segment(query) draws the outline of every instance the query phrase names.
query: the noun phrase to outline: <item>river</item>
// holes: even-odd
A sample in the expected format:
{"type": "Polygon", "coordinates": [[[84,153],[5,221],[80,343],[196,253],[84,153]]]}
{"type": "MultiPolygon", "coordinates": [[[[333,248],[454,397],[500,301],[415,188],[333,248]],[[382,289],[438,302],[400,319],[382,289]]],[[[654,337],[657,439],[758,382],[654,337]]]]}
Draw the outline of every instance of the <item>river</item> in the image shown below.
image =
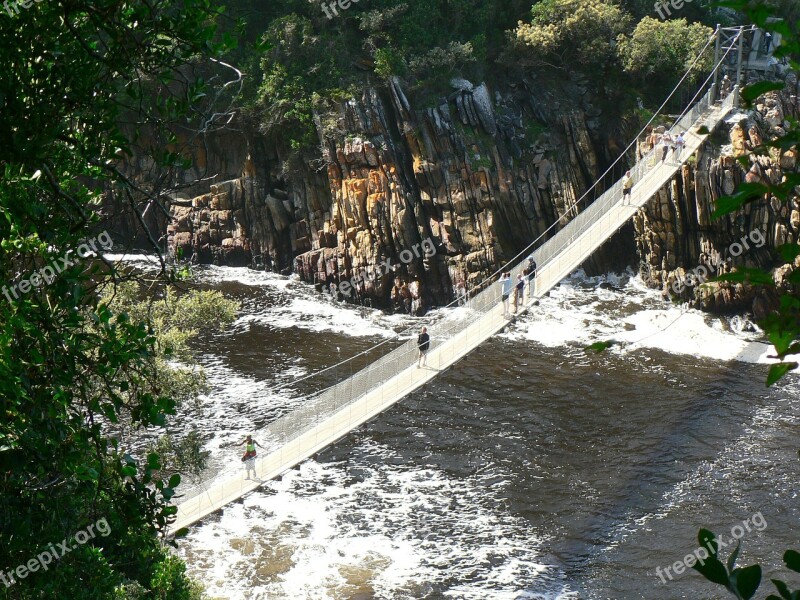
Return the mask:
{"type": "MultiPolygon", "coordinates": [[[[691,570],[668,579],[655,574],[697,549],[696,531],[703,526],[730,537],[731,529],[749,519],[739,564],[762,563],[766,590],[785,549],[796,546],[800,379],[794,373],[772,390],[765,387],[764,347],[754,327],[743,318],[716,318],[668,304],[629,274],[589,278],[578,272],[555,288],[541,304],[453,368],[319,455],[191,529],[177,551],[212,597],[231,599],[540,599],[687,599],[728,597],[691,570]],[[586,355],[584,345],[613,337],[619,343],[601,355],[586,355]]],[[[203,338],[200,357],[213,390],[179,418],[199,428],[216,464],[238,469],[237,452],[225,447],[302,402],[302,395],[280,387],[382,341],[399,342],[398,330],[442,317],[442,310],[422,320],[334,303],[295,279],[243,269],[205,267],[197,270],[200,286],[219,290],[243,303],[240,317],[228,331],[203,338]]]]}

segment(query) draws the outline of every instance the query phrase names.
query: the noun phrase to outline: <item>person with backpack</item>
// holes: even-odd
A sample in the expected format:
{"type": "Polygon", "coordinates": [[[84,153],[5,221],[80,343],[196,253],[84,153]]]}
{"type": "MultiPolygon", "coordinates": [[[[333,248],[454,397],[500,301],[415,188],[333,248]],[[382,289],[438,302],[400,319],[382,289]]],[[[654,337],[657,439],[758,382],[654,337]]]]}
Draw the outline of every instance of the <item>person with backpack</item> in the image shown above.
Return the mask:
{"type": "Polygon", "coordinates": [[[246,439],[235,445],[240,446],[246,443],[246,450],[241,459],[246,468],[246,479],[250,479],[250,471],[254,472],[252,477],[256,478],[255,463],[255,458],[257,455],[256,446],[264,448],[262,446],[252,439],[251,435],[247,435],[246,439]]]}

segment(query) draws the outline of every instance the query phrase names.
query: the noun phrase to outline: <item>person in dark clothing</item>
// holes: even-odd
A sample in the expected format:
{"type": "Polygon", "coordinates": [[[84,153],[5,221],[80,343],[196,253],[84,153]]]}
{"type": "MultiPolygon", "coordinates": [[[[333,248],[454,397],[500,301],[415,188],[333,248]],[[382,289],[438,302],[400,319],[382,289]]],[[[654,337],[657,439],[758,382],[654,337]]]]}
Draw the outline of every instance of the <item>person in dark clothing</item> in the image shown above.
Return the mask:
{"type": "Polygon", "coordinates": [[[532,255],[531,257],[528,258],[528,265],[524,271],[524,273],[527,277],[529,292],[529,298],[533,297],[536,273],[537,269],[537,265],[532,255]]]}
{"type": "Polygon", "coordinates": [[[773,39],[771,32],[766,32],[763,40],[764,54],[769,54],[772,44],[773,39]]]}
{"type": "Polygon", "coordinates": [[[419,353],[418,363],[418,367],[426,366],[426,355],[430,345],[430,337],[427,332],[427,328],[423,327],[420,334],[418,335],[417,342],[419,353]]]}
{"type": "Polygon", "coordinates": [[[523,303],[523,299],[525,283],[525,277],[521,272],[518,276],[516,286],[515,284],[514,299],[514,313],[516,314],[519,306],[523,303]]]}

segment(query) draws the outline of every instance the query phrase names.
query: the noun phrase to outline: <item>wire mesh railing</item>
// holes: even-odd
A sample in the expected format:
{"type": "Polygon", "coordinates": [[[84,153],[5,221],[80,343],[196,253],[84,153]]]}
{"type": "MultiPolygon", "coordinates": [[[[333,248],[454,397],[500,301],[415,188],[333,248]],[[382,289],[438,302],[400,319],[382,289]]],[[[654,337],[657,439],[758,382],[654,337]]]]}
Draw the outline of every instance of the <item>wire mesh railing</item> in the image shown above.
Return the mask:
{"type": "MultiPolygon", "coordinates": [[[[620,179],[615,183],[590,205],[570,221],[553,237],[546,241],[532,253],[537,264],[542,265],[546,264],[583,234],[589,226],[597,220],[619,201],[623,193],[623,181],[620,179]]],[[[685,113],[683,117],[670,129],[671,133],[686,133],[694,126],[712,128],[715,124],[701,118],[709,112],[713,105],[713,90],[709,90],[698,103],[685,113]]],[[[663,149],[656,145],[641,158],[629,169],[635,186],[646,183],[647,177],[660,163],[657,154],[663,149]]],[[[735,96],[732,92],[725,100],[722,108],[733,106],[735,96]]]]}
{"type": "MultiPolygon", "coordinates": [[[[327,418],[347,404],[361,397],[401,372],[413,366],[418,358],[418,349],[415,339],[409,339],[397,348],[385,354],[360,371],[308,400],[304,405],[268,424],[263,432],[272,440],[278,443],[285,443],[297,436],[323,418],[327,418]]],[[[618,181],[598,199],[564,226],[558,233],[532,252],[532,256],[540,269],[544,267],[585,232],[590,226],[622,198],[622,182],[618,181]]],[[[449,319],[430,325],[431,350],[465,329],[483,314],[497,306],[502,292],[498,282],[472,297],[459,309],[464,316],[449,319]]],[[[698,125],[714,125],[702,119],[712,105],[713,90],[709,90],[697,104],[685,114],[672,130],[687,131],[699,121],[698,125]]],[[[653,148],[630,169],[635,182],[644,180],[649,172],[657,165],[656,153],[660,148],[653,148]]],[[[512,281],[516,281],[527,263],[524,259],[516,266],[507,270],[512,273],[512,281]]]]}
{"type": "MultiPolygon", "coordinates": [[[[268,440],[271,447],[284,448],[317,426],[399,376],[414,366],[418,358],[417,341],[412,337],[396,348],[384,354],[351,376],[309,398],[302,405],[273,421],[260,431],[254,433],[255,439],[268,440]]],[[[602,218],[606,219],[603,229],[618,229],[630,216],[618,222],[610,219],[609,213],[622,199],[622,181],[618,180],[597,199],[563,226],[557,234],[534,249],[530,255],[537,263],[539,271],[550,268],[558,258],[602,218]]],[[[429,355],[440,349],[444,353],[443,345],[463,333],[464,345],[476,344],[475,334],[483,340],[495,331],[473,327],[488,313],[499,308],[502,292],[500,283],[493,282],[437,322],[429,325],[430,343],[429,355]]],[[[697,131],[689,132],[693,128],[706,127],[713,130],[719,110],[732,107],[737,94],[732,93],[720,104],[714,105],[714,92],[712,88],[674,124],[670,131],[697,135],[697,131]]],[[[661,163],[657,156],[658,145],[640,158],[630,169],[635,185],[646,185],[647,178],[661,163]]],[[[416,387],[413,377],[392,388],[394,397],[405,395],[404,389],[416,387]]],[[[516,282],[528,262],[522,257],[518,264],[505,270],[511,272],[512,282],[516,282]]],[[[205,483],[183,497],[183,502],[196,495],[209,493],[205,483]]],[[[550,279],[560,280],[563,269],[573,270],[577,264],[564,267],[559,265],[550,279]]],[[[454,345],[448,349],[452,357],[458,356],[458,347],[454,345]]],[[[587,252],[600,243],[595,240],[588,240],[587,252]]],[[[537,289],[535,295],[540,297],[547,289],[537,289]]],[[[359,422],[358,417],[351,416],[350,422],[359,422]]],[[[600,233],[606,236],[610,235],[607,230],[600,233]]],[[[548,283],[548,289],[558,281],[548,283]]]]}
{"type": "MultiPolygon", "coordinates": [[[[290,442],[347,406],[414,365],[418,356],[417,342],[411,338],[397,348],[383,355],[360,371],[307,400],[304,404],[269,424],[255,435],[259,439],[268,439],[272,445],[281,446],[290,442]]],[[[618,203],[622,195],[621,182],[617,182],[593,203],[564,226],[558,234],[533,251],[532,256],[542,270],[547,268],[564,250],[572,245],[593,225],[618,203]]],[[[470,298],[464,306],[454,311],[446,320],[430,326],[432,351],[468,328],[485,314],[498,306],[502,292],[499,284],[495,284],[470,298]]],[[[702,117],[711,107],[711,91],[671,129],[687,132],[691,127],[706,124],[702,117]]],[[[637,185],[643,185],[647,176],[659,163],[657,155],[661,148],[654,148],[640,159],[630,170],[637,185]]],[[[525,260],[510,270],[514,282],[525,266],[525,260]]],[[[611,223],[608,227],[616,227],[617,223],[611,223]]]]}

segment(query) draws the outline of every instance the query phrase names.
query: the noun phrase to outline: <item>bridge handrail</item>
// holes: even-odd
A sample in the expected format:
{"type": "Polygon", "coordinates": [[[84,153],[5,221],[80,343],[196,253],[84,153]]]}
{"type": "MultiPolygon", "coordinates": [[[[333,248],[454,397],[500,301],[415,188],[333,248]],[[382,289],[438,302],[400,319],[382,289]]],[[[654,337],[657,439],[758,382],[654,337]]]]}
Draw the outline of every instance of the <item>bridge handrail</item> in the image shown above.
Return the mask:
{"type": "MultiPolygon", "coordinates": [[[[263,442],[284,445],[304,434],[318,423],[410,367],[416,362],[418,353],[416,340],[412,337],[393,350],[385,354],[356,373],[309,398],[298,407],[270,423],[256,434],[263,442]]],[[[590,205],[571,219],[552,237],[546,240],[531,252],[540,270],[546,266],[587,231],[589,227],[615,206],[622,196],[622,181],[618,180],[590,205]]],[[[495,282],[467,300],[464,306],[450,313],[441,321],[430,326],[431,350],[468,327],[478,318],[497,306],[501,295],[500,285],[495,282]]],[[[711,130],[715,124],[709,117],[702,118],[713,105],[714,89],[710,88],[697,103],[691,106],[669,131],[689,132],[692,127],[706,126],[711,130]]],[[[658,163],[656,154],[661,148],[657,145],[640,158],[630,169],[635,185],[645,185],[647,177],[658,163]]],[[[527,264],[524,258],[511,270],[513,282],[527,264]]],[[[723,101],[723,106],[731,107],[735,101],[736,89],[723,101]]],[[[204,491],[196,489],[183,496],[183,500],[204,491]]],[[[569,212],[560,218],[569,217],[569,212]]]]}
{"type": "MultiPolygon", "coordinates": [[[[358,372],[307,400],[304,404],[267,425],[265,430],[271,440],[282,444],[290,441],[307,431],[322,418],[336,412],[348,403],[356,400],[397,374],[412,366],[418,358],[416,340],[412,338],[358,372]]],[[[568,222],[556,235],[545,242],[532,253],[539,267],[543,267],[579,237],[599,218],[618,202],[622,194],[621,181],[617,181],[591,205],[568,222]]],[[[430,326],[431,349],[466,328],[480,315],[495,307],[500,299],[500,285],[496,283],[471,298],[461,310],[461,315],[430,326]]],[[[699,118],[712,106],[713,90],[709,90],[671,129],[688,132],[692,126],[708,125],[699,118]]],[[[630,169],[636,183],[641,184],[656,162],[656,153],[661,148],[657,146],[649,151],[630,169]]],[[[526,260],[511,269],[513,281],[525,267],[526,260]]],[[[732,102],[732,94],[725,102],[732,102]]]]}
{"type": "MultiPolygon", "coordinates": [[[[622,194],[622,180],[618,180],[594,202],[568,222],[556,235],[546,241],[531,253],[537,263],[541,268],[584,233],[587,228],[604,214],[618,201],[622,194]]],[[[697,104],[687,111],[681,119],[669,131],[688,132],[693,126],[710,125],[708,122],[696,123],[701,115],[709,109],[713,103],[714,90],[710,89],[697,104]]],[[[635,163],[630,170],[635,185],[640,185],[645,182],[647,174],[659,163],[656,154],[661,148],[657,145],[635,163]]],[[[734,93],[730,93],[724,101],[724,105],[732,106],[735,98],[734,93]]]]}

